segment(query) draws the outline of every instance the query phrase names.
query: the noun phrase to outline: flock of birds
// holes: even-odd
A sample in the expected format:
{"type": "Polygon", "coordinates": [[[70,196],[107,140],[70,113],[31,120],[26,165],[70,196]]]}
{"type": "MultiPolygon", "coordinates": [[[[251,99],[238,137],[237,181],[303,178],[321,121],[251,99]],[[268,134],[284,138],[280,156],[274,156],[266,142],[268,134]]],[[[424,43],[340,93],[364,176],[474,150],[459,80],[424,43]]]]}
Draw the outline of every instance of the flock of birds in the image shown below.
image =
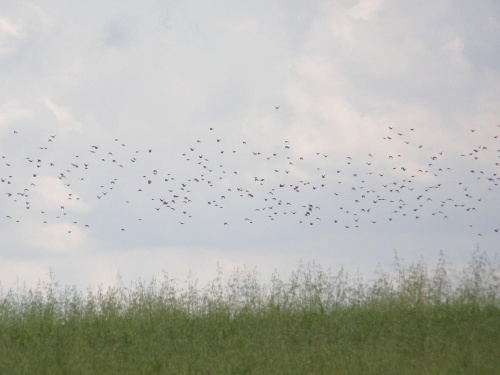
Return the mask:
{"type": "MultiPolygon", "coordinates": [[[[77,229],[86,230],[113,223],[98,221],[95,210],[118,212],[114,220],[123,220],[114,225],[115,230],[128,231],[135,223],[154,220],[166,220],[168,224],[189,225],[200,215],[208,222],[223,226],[241,225],[286,220],[309,226],[317,225],[336,226],[347,231],[383,223],[411,222],[451,222],[456,216],[467,215],[481,219],[481,210],[491,209],[499,195],[500,144],[496,130],[500,135],[500,124],[490,129],[471,129],[467,131],[472,143],[479,133],[493,134],[487,144],[476,145],[458,155],[451,155],[445,150],[434,152],[415,141],[416,128],[403,129],[389,126],[379,141],[385,143],[385,154],[367,151],[363,157],[346,155],[341,158],[320,151],[301,156],[294,148],[293,140],[284,140],[271,151],[247,141],[230,142],[215,128],[207,128],[202,138],[196,139],[179,154],[177,165],[182,171],[176,174],[165,166],[155,148],[137,148],[117,138],[89,145],[82,153],[75,154],[68,160],[57,160],[58,134],[49,134],[31,154],[18,158],[4,154],[0,156],[0,204],[3,223],[17,224],[36,221],[45,225],[64,223],[65,232],[70,235],[77,229]]],[[[468,226],[476,236],[499,232],[500,223],[497,216],[484,219],[488,224],[479,228],[471,222],[468,226]]],[[[3,138],[3,143],[18,142],[19,137],[30,137],[19,130],[3,138]]]]}

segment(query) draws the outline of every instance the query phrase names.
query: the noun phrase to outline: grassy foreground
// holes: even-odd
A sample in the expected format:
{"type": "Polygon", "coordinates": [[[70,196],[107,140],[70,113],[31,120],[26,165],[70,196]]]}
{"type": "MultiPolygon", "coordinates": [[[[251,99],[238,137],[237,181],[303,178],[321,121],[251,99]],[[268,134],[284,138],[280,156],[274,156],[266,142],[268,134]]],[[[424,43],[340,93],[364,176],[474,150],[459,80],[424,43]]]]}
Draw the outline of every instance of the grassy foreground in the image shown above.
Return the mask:
{"type": "Polygon", "coordinates": [[[476,252],[466,268],[457,271],[449,269],[442,259],[432,271],[422,262],[405,268],[396,259],[396,269],[392,276],[379,270],[377,279],[365,282],[358,276],[350,276],[342,270],[336,274],[324,271],[316,264],[302,265],[284,282],[275,274],[268,285],[258,284],[256,270],[237,270],[225,279],[222,274],[203,288],[189,280],[182,282],[165,277],[163,281],[139,282],[127,287],[118,280],[116,287],[81,292],[73,288],[61,289],[55,282],[41,283],[34,289],[0,291],[0,374],[385,374],[500,374],[500,294],[499,267],[484,255],[476,252]]]}

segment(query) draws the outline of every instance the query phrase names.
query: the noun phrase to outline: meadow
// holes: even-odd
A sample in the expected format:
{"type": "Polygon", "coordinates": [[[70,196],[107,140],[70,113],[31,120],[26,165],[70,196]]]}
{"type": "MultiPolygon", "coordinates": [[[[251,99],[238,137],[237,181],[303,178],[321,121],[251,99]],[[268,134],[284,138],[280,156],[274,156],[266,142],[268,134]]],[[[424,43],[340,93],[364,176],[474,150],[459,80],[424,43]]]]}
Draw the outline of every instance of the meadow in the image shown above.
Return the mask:
{"type": "Polygon", "coordinates": [[[365,281],[361,275],[350,275],[342,269],[334,273],[315,263],[302,264],[284,281],[275,273],[268,283],[261,283],[256,269],[238,269],[226,276],[219,270],[215,279],[201,287],[196,280],[173,280],[165,274],[163,280],[139,281],[126,286],[119,278],[115,286],[90,288],[86,291],[61,286],[54,280],[40,283],[34,288],[0,289],[0,374],[385,374],[500,374],[500,265],[477,250],[466,266],[457,270],[447,264],[443,257],[432,269],[423,261],[407,266],[402,265],[396,255],[394,269],[389,272],[378,269],[373,279],[365,281]]]}

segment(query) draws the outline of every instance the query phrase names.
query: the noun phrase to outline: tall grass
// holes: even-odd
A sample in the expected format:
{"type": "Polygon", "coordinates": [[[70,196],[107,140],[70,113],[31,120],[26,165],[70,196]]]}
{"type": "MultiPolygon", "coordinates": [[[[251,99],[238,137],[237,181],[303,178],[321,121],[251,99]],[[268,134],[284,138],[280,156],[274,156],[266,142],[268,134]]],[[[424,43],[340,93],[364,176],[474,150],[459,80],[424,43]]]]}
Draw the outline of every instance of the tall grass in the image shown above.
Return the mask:
{"type": "Polygon", "coordinates": [[[452,270],[442,258],[431,271],[423,261],[404,267],[396,255],[394,272],[376,271],[377,278],[365,282],[359,275],[352,276],[342,269],[334,274],[315,263],[301,264],[285,282],[275,273],[267,285],[259,284],[256,270],[238,269],[226,278],[219,269],[216,278],[201,288],[195,280],[180,281],[171,279],[165,274],[163,280],[140,281],[127,286],[119,279],[114,287],[91,289],[84,292],[68,287],[63,288],[54,281],[39,284],[33,289],[2,290],[0,297],[0,374],[316,374],[500,374],[500,265],[477,251],[462,270],[452,270]]]}

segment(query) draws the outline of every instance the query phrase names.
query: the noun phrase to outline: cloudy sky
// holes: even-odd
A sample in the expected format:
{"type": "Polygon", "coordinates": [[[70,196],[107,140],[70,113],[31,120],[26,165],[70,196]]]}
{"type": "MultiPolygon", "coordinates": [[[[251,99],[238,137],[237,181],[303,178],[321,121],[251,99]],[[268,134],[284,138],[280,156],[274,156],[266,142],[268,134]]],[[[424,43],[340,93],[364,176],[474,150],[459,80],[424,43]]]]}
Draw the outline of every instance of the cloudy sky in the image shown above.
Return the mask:
{"type": "Polygon", "coordinates": [[[469,260],[476,247],[494,256],[500,248],[500,150],[500,5],[495,1],[432,1],[406,2],[377,0],[285,1],[88,1],[80,3],[57,0],[3,2],[0,6],[0,279],[4,288],[47,278],[50,267],[60,283],[80,286],[113,284],[119,272],[125,280],[150,279],[165,272],[183,280],[189,272],[203,282],[213,277],[218,263],[226,274],[238,267],[256,268],[264,278],[276,270],[284,277],[301,263],[316,261],[325,268],[359,270],[365,275],[379,265],[389,269],[396,252],[409,263],[423,257],[432,265],[442,250],[450,262],[457,267],[469,260]]]}

